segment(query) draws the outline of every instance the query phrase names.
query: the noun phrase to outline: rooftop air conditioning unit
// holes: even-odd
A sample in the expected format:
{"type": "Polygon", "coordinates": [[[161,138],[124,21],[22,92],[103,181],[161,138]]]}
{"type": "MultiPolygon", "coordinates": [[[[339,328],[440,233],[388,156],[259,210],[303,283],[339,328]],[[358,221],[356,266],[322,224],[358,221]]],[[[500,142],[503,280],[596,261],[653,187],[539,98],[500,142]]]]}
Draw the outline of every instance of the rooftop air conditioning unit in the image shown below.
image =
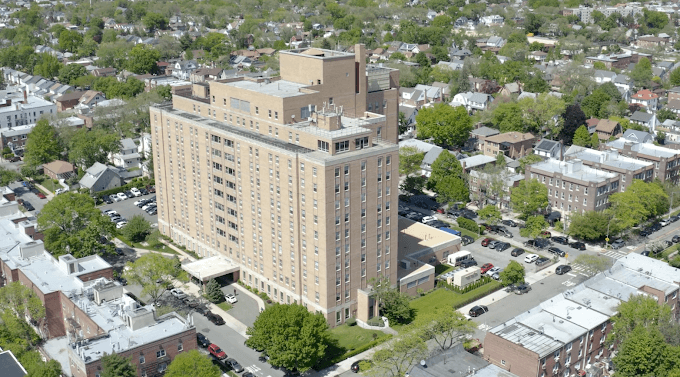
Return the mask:
{"type": "Polygon", "coordinates": [[[401,260],[400,263],[400,265],[402,268],[407,270],[410,269],[411,263],[410,261],[406,260],[401,260]]]}

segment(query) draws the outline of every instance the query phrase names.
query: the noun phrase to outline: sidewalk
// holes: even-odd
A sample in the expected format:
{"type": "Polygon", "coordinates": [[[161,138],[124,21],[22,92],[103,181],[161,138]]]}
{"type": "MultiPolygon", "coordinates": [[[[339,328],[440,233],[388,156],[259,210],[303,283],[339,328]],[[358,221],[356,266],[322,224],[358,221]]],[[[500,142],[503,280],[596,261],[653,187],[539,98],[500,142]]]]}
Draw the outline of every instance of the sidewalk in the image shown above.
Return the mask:
{"type": "Polygon", "coordinates": [[[172,244],[161,238],[159,238],[159,241],[165,245],[172,249],[192,262],[196,260],[197,259],[188,254],[182,250],[178,248],[172,244]]]}

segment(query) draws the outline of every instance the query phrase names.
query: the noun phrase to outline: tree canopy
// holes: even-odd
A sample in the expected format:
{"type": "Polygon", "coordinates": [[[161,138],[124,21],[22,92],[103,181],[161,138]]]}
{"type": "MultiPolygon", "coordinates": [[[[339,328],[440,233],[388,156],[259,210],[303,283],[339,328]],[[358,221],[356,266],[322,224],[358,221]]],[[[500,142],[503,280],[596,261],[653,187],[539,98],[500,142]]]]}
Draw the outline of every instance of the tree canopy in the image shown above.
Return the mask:
{"type": "Polygon", "coordinates": [[[408,176],[417,173],[420,169],[421,164],[425,153],[420,151],[415,147],[406,146],[408,147],[401,147],[399,151],[399,173],[408,176]]]}
{"type": "Polygon", "coordinates": [[[514,210],[520,214],[520,218],[526,219],[540,210],[546,209],[549,204],[547,187],[539,182],[537,179],[522,180],[519,185],[511,190],[511,203],[514,210]]]}
{"type": "Polygon", "coordinates": [[[57,133],[55,128],[45,119],[41,119],[36,124],[29,134],[28,139],[25,146],[24,159],[25,164],[34,167],[59,159],[62,149],[57,138],[57,133]]]}
{"type": "Polygon", "coordinates": [[[452,107],[446,104],[439,103],[431,107],[421,109],[416,117],[417,125],[417,134],[418,138],[423,139],[433,138],[434,143],[439,145],[454,146],[460,146],[464,144],[473,128],[472,124],[472,120],[464,107],[452,107]]]}
{"type": "Polygon", "coordinates": [[[177,355],[168,366],[164,376],[169,377],[221,377],[221,372],[218,366],[212,363],[209,357],[198,352],[198,350],[192,350],[187,352],[183,352],[177,355]]]}
{"type": "Polygon", "coordinates": [[[181,264],[178,258],[168,258],[162,255],[154,253],[149,253],[132,262],[127,263],[128,268],[124,273],[124,277],[130,282],[142,286],[142,295],[149,295],[155,304],[161,295],[171,286],[170,279],[177,279],[183,281],[187,280],[187,275],[181,268],[181,264]]]}
{"type": "Polygon", "coordinates": [[[130,360],[117,353],[113,353],[111,354],[106,354],[101,358],[102,370],[100,374],[103,377],[137,377],[137,370],[130,360]]]}

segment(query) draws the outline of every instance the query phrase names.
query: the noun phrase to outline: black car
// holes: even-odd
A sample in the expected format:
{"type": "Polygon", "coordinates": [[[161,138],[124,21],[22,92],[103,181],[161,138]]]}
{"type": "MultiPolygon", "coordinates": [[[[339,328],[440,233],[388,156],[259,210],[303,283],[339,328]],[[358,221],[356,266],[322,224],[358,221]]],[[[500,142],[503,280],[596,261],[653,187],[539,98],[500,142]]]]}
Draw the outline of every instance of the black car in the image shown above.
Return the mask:
{"type": "Polygon", "coordinates": [[[238,373],[243,372],[244,368],[234,359],[230,358],[225,360],[225,364],[233,370],[233,371],[238,373]]]}
{"type": "Polygon", "coordinates": [[[225,322],[221,316],[214,314],[209,311],[207,312],[206,313],[206,317],[207,317],[209,321],[216,325],[220,326],[225,324],[225,322]]]}
{"type": "Polygon", "coordinates": [[[487,312],[488,312],[488,308],[486,306],[482,305],[477,305],[470,309],[469,314],[472,317],[477,317],[487,312]]]}
{"type": "Polygon", "coordinates": [[[578,242],[573,242],[569,244],[570,247],[579,250],[586,250],[586,246],[585,243],[576,241],[578,242]]]}
{"type": "Polygon", "coordinates": [[[249,372],[245,372],[242,376],[243,377],[256,377],[253,373],[249,372]]]}
{"type": "Polygon", "coordinates": [[[27,201],[23,201],[22,206],[28,211],[33,211],[35,208],[27,201]]]}
{"type": "Polygon", "coordinates": [[[539,257],[535,262],[536,265],[540,266],[544,264],[549,262],[550,260],[549,258],[543,257],[539,257]]]}
{"type": "Polygon", "coordinates": [[[640,234],[641,237],[645,237],[649,236],[652,232],[650,230],[644,229],[645,230],[641,230],[639,234],[640,234]]]}
{"type": "Polygon", "coordinates": [[[513,227],[517,227],[517,223],[512,220],[502,220],[501,223],[508,226],[513,227]]]}
{"type": "Polygon", "coordinates": [[[516,257],[524,253],[525,251],[524,249],[520,248],[515,248],[511,253],[512,256],[516,257]]]}
{"type": "Polygon", "coordinates": [[[663,242],[662,240],[662,245],[666,247],[665,248],[671,247],[673,244],[674,243],[668,240],[664,240],[663,242]]]}
{"type": "Polygon", "coordinates": [[[556,268],[555,273],[558,275],[562,275],[570,271],[571,271],[572,268],[570,266],[566,265],[561,265],[556,268]]]}
{"type": "Polygon", "coordinates": [[[647,250],[645,250],[640,253],[640,254],[645,256],[649,256],[650,252],[647,250]]]}
{"type": "Polygon", "coordinates": [[[554,247],[550,247],[549,249],[548,247],[548,251],[553,254],[557,255],[561,257],[563,257],[567,254],[566,253],[558,248],[554,247]]]}
{"type": "Polygon", "coordinates": [[[357,373],[360,371],[361,371],[360,365],[362,362],[365,363],[370,364],[370,361],[368,360],[358,360],[353,363],[352,362],[351,368],[350,368],[353,373],[357,373]]]}
{"type": "Polygon", "coordinates": [[[468,259],[461,262],[460,265],[463,268],[467,268],[473,266],[477,266],[478,264],[476,260],[472,259],[468,259]]]}
{"type": "Polygon", "coordinates": [[[127,190],[129,191],[124,191],[124,194],[129,198],[133,198],[134,196],[134,195],[131,191],[127,190]]]}
{"type": "Polygon", "coordinates": [[[527,284],[521,284],[515,288],[515,293],[520,295],[529,292],[532,288],[527,284]]]}
{"type": "Polygon", "coordinates": [[[501,252],[506,250],[510,248],[511,245],[509,243],[505,242],[503,242],[495,247],[495,250],[501,252]]]}
{"type": "Polygon", "coordinates": [[[147,195],[149,194],[148,190],[144,189],[146,188],[141,188],[140,191],[142,195],[147,195]]]}
{"type": "Polygon", "coordinates": [[[110,197],[109,195],[104,195],[102,198],[103,201],[108,204],[112,204],[113,202],[113,201],[110,197]]]}
{"type": "Polygon", "coordinates": [[[435,228],[447,227],[451,224],[449,224],[440,220],[436,220],[432,222],[425,224],[435,228]]]}
{"type": "Polygon", "coordinates": [[[655,232],[661,229],[662,227],[660,223],[655,223],[650,226],[650,230],[653,232],[655,232]]]}
{"type": "Polygon", "coordinates": [[[209,338],[205,337],[202,333],[196,333],[198,345],[204,348],[206,348],[212,343],[207,339],[209,338]]]}
{"type": "Polygon", "coordinates": [[[675,235],[674,237],[673,235],[672,242],[676,243],[680,242],[680,237],[679,235],[675,235]]]}
{"type": "Polygon", "coordinates": [[[559,236],[553,236],[555,237],[551,237],[551,240],[559,244],[566,245],[569,243],[567,237],[559,236]]]}
{"type": "Polygon", "coordinates": [[[671,216],[670,219],[672,222],[675,222],[679,220],[680,218],[680,216],[676,216],[678,215],[674,216],[671,216]]]}
{"type": "Polygon", "coordinates": [[[472,237],[465,235],[464,235],[461,237],[461,241],[464,246],[470,244],[471,244],[475,241],[474,240],[472,237]]]}

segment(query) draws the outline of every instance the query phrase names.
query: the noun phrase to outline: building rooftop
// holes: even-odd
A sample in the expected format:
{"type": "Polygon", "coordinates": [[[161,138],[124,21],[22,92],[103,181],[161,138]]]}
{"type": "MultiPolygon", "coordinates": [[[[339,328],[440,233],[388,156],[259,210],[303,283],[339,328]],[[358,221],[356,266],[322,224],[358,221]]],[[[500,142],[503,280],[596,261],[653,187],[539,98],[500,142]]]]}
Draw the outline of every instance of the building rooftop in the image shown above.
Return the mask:
{"type": "Polygon", "coordinates": [[[4,351],[0,350],[0,369],[2,372],[3,377],[24,377],[27,373],[23,366],[18,361],[14,355],[10,350],[4,351]]]}
{"type": "MultiPolygon", "coordinates": [[[[27,110],[32,109],[49,106],[55,106],[53,103],[32,95],[27,95],[25,104],[23,101],[19,102],[15,99],[10,106],[0,107],[0,113],[6,113],[21,110],[27,110]]],[[[7,100],[4,100],[0,102],[4,102],[7,100]]]]}
{"type": "Polygon", "coordinates": [[[495,135],[487,138],[488,141],[498,143],[513,143],[520,142],[526,140],[533,140],[534,136],[530,133],[524,133],[514,131],[508,132],[500,134],[495,135]]]}
{"type": "Polygon", "coordinates": [[[219,255],[211,257],[199,259],[193,262],[187,263],[182,265],[182,269],[186,271],[191,275],[204,281],[212,278],[221,276],[227,273],[238,271],[240,267],[224,256],[219,255]]]}
{"type": "Polygon", "coordinates": [[[263,94],[275,97],[286,98],[305,95],[309,93],[302,92],[301,89],[310,86],[306,85],[284,80],[279,80],[267,83],[265,82],[257,82],[245,80],[230,82],[223,84],[229,86],[236,88],[252,91],[263,94]]]}
{"type": "Polygon", "coordinates": [[[657,158],[671,158],[679,154],[680,152],[675,150],[659,146],[649,143],[642,143],[635,141],[623,137],[616,140],[610,142],[605,145],[621,150],[624,148],[625,143],[631,143],[631,150],[638,153],[638,154],[656,157],[657,158]]]}
{"type": "Polygon", "coordinates": [[[27,125],[16,126],[9,128],[3,128],[0,132],[1,135],[7,137],[12,137],[16,136],[25,135],[29,133],[35,126],[35,124],[29,124],[27,125]]]}
{"type": "Polygon", "coordinates": [[[399,219],[399,257],[410,255],[418,259],[418,252],[451,243],[452,244],[460,243],[460,237],[456,236],[452,234],[438,229],[400,216],[399,219]]]}
{"type": "Polygon", "coordinates": [[[416,364],[408,374],[412,377],[456,377],[465,376],[473,374],[478,377],[515,377],[515,375],[489,363],[480,357],[465,351],[461,343],[459,343],[450,349],[443,352],[426,360],[425,365],[416,364]]]}
{"type": "Polygon", "coordinates": [[[531,165],[531,170],[533,171],[540,170],[549,173],[560,173],[564,177],[568,177],[582,181],[595,182],[604,182],[609,179],[618,177],[618,174],[607,172],[603,170],[591,168],[583,165],[582,161],[578,159],[567,161],[561,161],[553,158],[531,165]]]}
{"type": "Polygon", "coordinates": [[[496,161],[496,157],[493,157],[479,154],[481,155],[477,155],[463,159],[459,161],[462,165],[464,164],[465,169],[469,169],[488,164],[496,161]]]}
{"type": "Polygon", "coordinates": [[[636,171],[644,168],[653,166],[653,163],[639,160],[629,157],[620,155],[617,150],[601,151],[579,146],[573,145],[565,152],[565,158],[573,157],[584,161],[588,161],[601,164],[614,169],[623,169],[629,171],[636,171]]]}

